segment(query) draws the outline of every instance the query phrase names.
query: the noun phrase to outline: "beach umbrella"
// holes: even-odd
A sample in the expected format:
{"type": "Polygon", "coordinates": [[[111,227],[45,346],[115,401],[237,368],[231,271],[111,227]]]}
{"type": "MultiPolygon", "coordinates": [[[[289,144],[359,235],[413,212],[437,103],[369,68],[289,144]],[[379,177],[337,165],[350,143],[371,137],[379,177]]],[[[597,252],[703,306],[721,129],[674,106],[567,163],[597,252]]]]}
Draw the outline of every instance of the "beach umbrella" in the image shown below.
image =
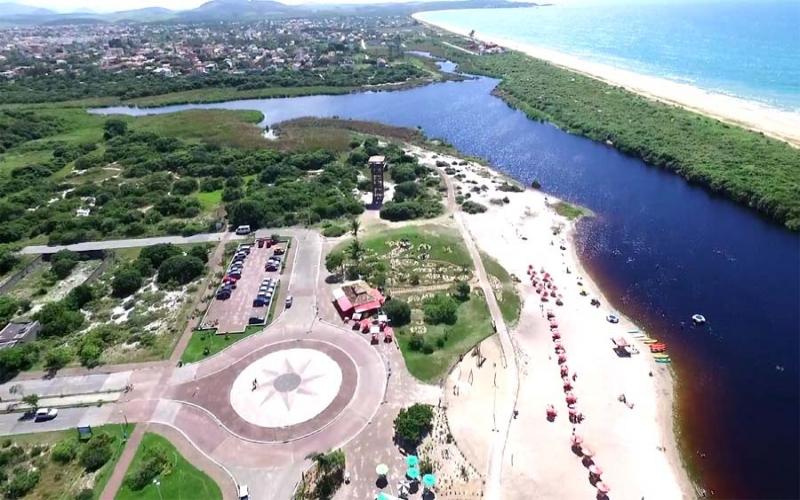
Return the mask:
{"type": "Polygon", "coordinates": [[[567,380],[565,381],[563,381],[563,388],[565,392],[570,390],[572,387],[572,383],[567,380]]]}
{"type": "Polygon", "coordinates": [[[566,402],[569,404],[573,404],[577,402],[577,397],[573,394],[569,392],[566,395],[566,402]]]}
{"type": "Polygon", "coordinates": [[[597,476],[601,476],[603,473],[602,469],[599,466],[595,465],[591,465],[589,468],[589,472],[594,475],[597,476]]]}
{"type": "Polygon", "coordinates": [[[406,458],[406,465],[409,467],[417,467],[419,462],[418,456],[414,455],[408,455],[406,458]]]}
{"type": "Polygon", "coordinates": [[[556,415],[557,413],[556,409],[551,405],[548,405],[546,409],[546,413],[549,415],[556,415]]]}
{"type": "Polygon", "coordinates": [[[573,408],[569,408],[568,411],[571,416],[577,415],[577,410],[573,408]]]}
{"type": "Polygon", "coordinates": [[[423,486],[426,488],[432,488],[436,483],[436,479],[435,475],[431,474],[425,474],[422,479],[423,486]]]}
{"type": "Polygon", "coordinates": [[[413,480],[418,480],[420,476],[419,468],[415,467],[408,467],[406,472],[406,476],[410,479],[413,480]]]}
{"type": "Polygon", "coordinates": [[[561,353],[560,355],[559,353],[558,359],[559,363],[563,363],[567,361],[567,358],[565,354],[561,353]]]}
{"type": "Polygon", "coordinates": [[[574,445],[578,445],[582,443],[583,442],[583,438],[579,435],[573,433],[571,436],[571,443],[574,445]]]}
{"type": "Polygon", "coordinates": [[[560,369],[562,376],[568,373],[568,367],[566,364],[562,364],[560,369]]]}
{"type": "Polygon", "coordinates": [[[378,464],[376,467],[375,471],[377,475],[381,476],[385,476],[388,472],[389,471],[389,467],[385,464],[378,464]]]}
{"type": "Polygon", "coordinates": [[[389,496],[385,493],[380,491],[376,497],[376,500],[389,500],[389,496]]]}
{"type": "Polygon", "coordinates": [[[591,457],[594,456],[594,451],[586,446],[582,446],[581,449],[582,454],[587,457],[591,457]]]}
{"type": "Polygon", "coordinates": [[[595,485],[598,491],[604,494],[607,494],[610,490],[610,489],[604,482],[600,481],[595,485]]]}

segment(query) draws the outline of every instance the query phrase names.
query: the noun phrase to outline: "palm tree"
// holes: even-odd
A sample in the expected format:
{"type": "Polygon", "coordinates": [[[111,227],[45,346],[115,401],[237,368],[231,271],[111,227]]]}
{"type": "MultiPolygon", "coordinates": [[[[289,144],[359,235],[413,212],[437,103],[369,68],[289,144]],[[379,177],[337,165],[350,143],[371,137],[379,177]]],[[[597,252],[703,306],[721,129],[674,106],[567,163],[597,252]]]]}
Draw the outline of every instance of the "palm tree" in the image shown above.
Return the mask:
{"type": "Polygon", "coordinates": [[[358,239],[354,239],[350,244],[348,248],[349,253],[351,258],[356,264],[359,263],[361,256],[363,252],[363,247],[358,239]]]}
{"type": "Polygon", "coordinates": [[[360,222],[357,217],[353,217],[350,221],[350,227],[354,237],[357,238],[358,236],[358,232],[360,228],[360,222]]]}

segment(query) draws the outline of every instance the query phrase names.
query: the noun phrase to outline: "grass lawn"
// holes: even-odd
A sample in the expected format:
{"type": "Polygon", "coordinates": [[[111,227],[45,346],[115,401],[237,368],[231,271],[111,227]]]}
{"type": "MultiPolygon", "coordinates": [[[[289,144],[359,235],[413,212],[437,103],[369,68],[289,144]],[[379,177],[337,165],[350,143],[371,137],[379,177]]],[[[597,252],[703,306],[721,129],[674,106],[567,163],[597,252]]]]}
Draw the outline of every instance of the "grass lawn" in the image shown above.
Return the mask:
{"type": "Polygon", "coordinates": [[[425,354],[421,352],[411,350],[409,344],[412,336],[408,327],[401,328],[397,337],[408,369],[411,374],[422,381],[432,383],[438,382],[458,359],[463,354],[480,341],[493,334],[489,310],[483,297],[473,294],[470,300],[459,305],[457,322],[453,325],[427,325],[427,330],[424,336],[427,341],[437,349],[431,354],[425,354]],[[447,339],[442,348],[438,347],[436,341],[444,337],[446,333],[447,339]]]}
{"type": "Polygon", "coordinates": [[[570,220],[574,220],[584,216],[588,215],[588,211],[581,207],[565,202],[561,201],[554,204],[553,206],[556,212],[560,215],[565,217],[570,220]]]}
{"type": "Polygon", "coordinates": [[[238,90],[234,88],[215,88],[199,89],[169,93],[155,96],[136,98],[125,102],[125,104],[146,107],[162,106],[176,104],[217,102],[242,99],[285,97],[289,97],[321,94],[332,95],[352,92],[357,87],[308,86],[310,87],[273,87],[245,90],[238,90]]]}
{"type": "MultiPolygon", "coordinates": [[[[410,226],[402,228],[387,230],[372,234],[362,241],[365,249],[370,250],[380,256],[387,255],[393,248],[388,242],[392,241],[407,240],[416,248],[420,243],[430,245],[429,255],[430,259],[447,262],[459,266],[466,266],[472,268],[472,261],[458,232],[454,229],[438,226],[410,226]]],[[[345,248],[351,243],[347,241],[337,248],[345,248]]]]}
{"type": "Polygon", "coordinates": [[[255,126],[264,118],[260,111],[206,110],[189,110],[175,113],[135,117],[119,117],[128,121],[131,128],[135,130],[142,130],[192,141],[196,140],[223,146],[231,146],[243,148],[255,148],[264,147],[267,140],[262,137],[262,128],[255,126]]]}
{"type": "MultiPolygon", "coordinates": [[[[9,475],[11,469],[19,465],[32,465],[40,471],[40,478],[34,489],[24,498],[37,499],[72,499],[84,488],[92,484],[93,498],[98,498],[109,479],[124,447],[123,434],[123,424],[112,424],[92,428],[94,435],[104,432],[115,438],[112,444],[113,456],[94,475],[94,483],[90,480],[91,474],[86,472],[76,458],[66,464],[59,464],[53,461],[51,455],[53,446],[62,441],[77,439],[77,431],[71,430],[28,434],[4,438],[2,451],[16,450],[15,456],[7,466],[9,475]],[[17,445],[22,451],[14,449],[17,445]],[[34,453],[38,448],[39,454],[34,453]]],[[[134,424],[126,426],[127,436],[133,431],[134,424]]]]}
{"type": "Polygon", "coordinates": [[[521,310],[521,301],[510,275],[495,259],[481,252],[481,258],[487,273],[497,279],[501,285],[499,289],[494,287],[494,283],[492,284],[497,302],[500,308],[504,320],[509,327],[515,325],[518,321],[521,310]]]}
{"type": "Polygon", "coordinates": [[[193,195],[200,203],[202,207],[205,212],[210,212],[219,207],[222,201],[222,189],[214,191],[208,192],[195,192],[193,195]]]}
{"type": "Polygon", "coordinates": [[[152,447],[160,447],[165,450],[169,461],[167,468],[158,478],[160,483],[159,487],[151,483],[140,491],[132,491],[127,485],[123,484],[115,498],[119,500],[135,499],[140,500],[160,500],[164,499],[175,500],[211,500],[222,499],[222,494],[220,489],[213,479],[189,463],[167,439],[152,433],[146,433],[128,470],[128,474],[140,467],[145,457],[145,449],[152,447]]]}
{"type": "Polygon", "coordinates": [[[209,330],[195,331],[181,357],[182,363],[189,363],[196,362],[213,355],[221,351],[239,341],[264,329],[265,325],[248,325],[245,329],[244,333],[237,334],[217,335],[215,329],[209,330]],[[206,346],[208,349],[208,354],[204,353],[206,346]]]}

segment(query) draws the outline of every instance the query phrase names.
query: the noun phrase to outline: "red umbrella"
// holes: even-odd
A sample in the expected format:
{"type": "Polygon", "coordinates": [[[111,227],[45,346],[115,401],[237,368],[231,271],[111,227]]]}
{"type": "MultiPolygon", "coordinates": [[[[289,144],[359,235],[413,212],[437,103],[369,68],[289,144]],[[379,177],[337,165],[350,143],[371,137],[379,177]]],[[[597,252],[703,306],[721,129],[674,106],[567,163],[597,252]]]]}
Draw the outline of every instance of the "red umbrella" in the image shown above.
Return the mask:
{"type": "Polygon", "coordinates": [[[594,475],[597,476],[601,476],[603,473],[602,469],[599,466],[595,465],[591,465],[589,468],[589,472],[594,475]]]}
{"type": "Polygon", "coordinates": [[[598,491],[604,494],[607,494],[610,490],[610,489],[604,482],[600,481],[595,485],[598,491]]]}
{"type": "Polygon", "coordinates": [[[553,311],[553,310],[548,309],[547,311],[547,315],[548,319],[556,317],[553,311]]]}
{"type": "Polygon", "coordinates": [[[594,451],[587,447],[588,446],[583,445],[581,448],[582,454],[587,457],[591,457],[594,456],[594,451]]]}
{"type": "Polygon", "coordinates": [[[567,361],[567,359],[566,355],[562,353],[563,354],[559,354],[558,358],[558,362],[561,363],[563,363],[567,361]]]}
{"type": "Polygon", "coordinates": [[[569,408],[568,411],[570,415],[577,415],[577,410],[573,408],[569,408]]]}
{"type": "Polygon", "coordinates": [[[557,413],[556,409],[551,405],[548,405],[546,409],[546,413],[549,415],[556,415],[557,413]]]}
{"type": "Polygon", "coordinates": [[[560,339],[561,337],[561,335],[559,331],[555,330],[553,331],[552,332],[552,338],[555,339],[560,339]]]}
{"type": "Polygon", "coordinates": [[[572,383],[567,380],[566,379],[563,383],[563,387],[564,391],[569,391],[572,387],[572,383]]]}
{"type": "Polygon", "coordinates": [[[569,404],[573,404],[577,402],[577,398],[574,394],[570,393],[567,393],[565,398],[567,403],[569,404]]]}
{"type": "Polygon", "coordinates": [[[571,443],[574,445],[579,445],[583,442],[583,438],[582,437],[578,435],[573,433],[571,436],[571,443]]]}
{"type": "Polygon", "coordinates": [[[566,364],[562,364],[560,369],[562,376],[568,373],[568,367],[566,364]]]}

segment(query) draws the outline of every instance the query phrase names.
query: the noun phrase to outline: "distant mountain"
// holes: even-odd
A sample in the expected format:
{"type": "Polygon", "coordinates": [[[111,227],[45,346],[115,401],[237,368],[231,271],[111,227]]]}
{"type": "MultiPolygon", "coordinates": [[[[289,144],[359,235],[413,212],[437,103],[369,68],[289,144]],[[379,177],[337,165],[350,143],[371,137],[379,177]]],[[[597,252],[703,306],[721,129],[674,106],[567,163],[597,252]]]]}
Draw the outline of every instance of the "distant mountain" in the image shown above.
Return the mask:
{"type": "Polygon", "coordinates": [[[0,18],[6,17],[23,16],[37,16],[56,15],[56,12],[48,9],[35,7],[11,2],[0,2],[0,18]]]}
{"type": "Polygon", "coordinates": [[[212,0],[194,9],[180,12],[175,17],[180,20],[187,21],[241,20],[302,12],[302,8],[291,6],[274,1],[266,0],[212,0]]]}
{"type": "Polygon", "coordinates": [[[349,4],[287,5],[276,1],[266,0],[211,0],[194,9],[181,11],[174,11],[161,7],[145,8],[104,14],[88,12],[62,14],[47,9],[39,8],[8,2],[0,2],[0,24],[6,25],[55,24],[78,24],[116,22],[154,22],[174,20],[181,22],[202,22],[239,21],[296,16],[320,15],[405,15],[421,11],[455,9],[500,8],[527,7],[537,5],[533,3],[514,2],[507,0],[454,0],[417,1],[405,3],[349,4]]]}

